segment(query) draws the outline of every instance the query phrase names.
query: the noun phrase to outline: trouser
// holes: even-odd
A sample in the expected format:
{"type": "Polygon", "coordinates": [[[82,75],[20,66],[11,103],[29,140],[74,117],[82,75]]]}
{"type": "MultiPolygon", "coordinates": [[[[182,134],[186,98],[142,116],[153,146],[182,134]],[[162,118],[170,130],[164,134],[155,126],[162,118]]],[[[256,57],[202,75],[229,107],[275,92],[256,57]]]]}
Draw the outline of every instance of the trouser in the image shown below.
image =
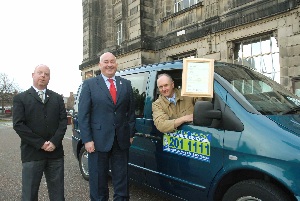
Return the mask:
{"type": "Polygon", "coordinates": [[[64,194],[64,158],[60,158],[58,159],[47,159],[43,160],[26,162],[22,163],[22,201],[38,201],[38,193],[41,180],[44,173],[46,179],[49,197],[51,201],[65,201],[64,194]]]}
{"type": "Polygon", "coordinates": [[[117,142],[116,137],[112,148],[109,152],[101,152],[97,151],[89,154],[88,158],[89,172],[90,195],[91,201],[107,201],[109,198],[108,179],[109,165],[109,161],[111,165],[112,181],[114,192],[114,201],[125,201],[129,200],[129,193],[128,170],[128,165],[129,149],[121,150],[117,142]]]}

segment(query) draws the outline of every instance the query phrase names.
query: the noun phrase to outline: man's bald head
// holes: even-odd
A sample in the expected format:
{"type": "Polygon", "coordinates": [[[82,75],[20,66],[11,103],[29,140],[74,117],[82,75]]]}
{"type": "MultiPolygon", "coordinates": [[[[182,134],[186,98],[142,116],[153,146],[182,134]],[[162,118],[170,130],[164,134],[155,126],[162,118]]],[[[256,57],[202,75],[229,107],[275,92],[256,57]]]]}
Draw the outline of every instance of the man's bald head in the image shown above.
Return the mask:
{"type": "Polygon", "coordinates": [[[47,65],[41,64],[37,66],[36,66],[33,73],[32,74],[33,82],[33,86],[40,90],[46,89],[50,79],[50,69],[47,65]]]}

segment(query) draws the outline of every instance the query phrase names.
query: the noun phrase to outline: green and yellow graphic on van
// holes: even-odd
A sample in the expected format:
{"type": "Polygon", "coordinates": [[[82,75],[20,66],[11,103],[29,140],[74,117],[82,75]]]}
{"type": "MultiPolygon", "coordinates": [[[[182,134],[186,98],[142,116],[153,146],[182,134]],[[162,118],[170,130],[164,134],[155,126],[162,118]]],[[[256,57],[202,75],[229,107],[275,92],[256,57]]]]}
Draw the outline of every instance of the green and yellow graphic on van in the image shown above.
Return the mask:
{"type": "Polygon", "coordinates": [[[210,162],[210,150],[211,134],[207,134],[191,132],[188,131],[178,130],[177,131],[168,133],[164,133],[163,142],[163,150],[172,153],[192,158],[206,162],[210,162]]]}

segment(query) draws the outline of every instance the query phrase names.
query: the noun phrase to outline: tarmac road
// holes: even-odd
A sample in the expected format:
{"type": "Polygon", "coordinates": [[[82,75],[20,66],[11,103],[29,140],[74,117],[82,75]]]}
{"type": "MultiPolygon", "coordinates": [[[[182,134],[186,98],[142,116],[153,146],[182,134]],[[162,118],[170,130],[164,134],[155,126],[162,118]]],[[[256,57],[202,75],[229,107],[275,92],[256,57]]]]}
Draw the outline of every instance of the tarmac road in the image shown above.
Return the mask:
{"type": "MultiPolygon", "coordinates": [[[[0,120],[0,201],[12,201],[21,200],[21,175],[20,144],[20,139],[13,129],[11,121],[4,121],[0,120]]],[[[72,151],[71,135],[71,126],[69,126],[63,142],[65,153],[65,197],[67,201],[89,201],[89,193],[88,182],[81,177],[78,162],[75,158],[72,151]]],[[[131,185],[130,188],[131,201],[169,201],[169,200],[151,191],[139,186],[131,185]]],[[[43,177],[39,192],[39,201],[49,201],[45,180],[43,177]]],[[[113,190],[110,184],[110,200],[112,200],[112,194],[113,190]]]]}

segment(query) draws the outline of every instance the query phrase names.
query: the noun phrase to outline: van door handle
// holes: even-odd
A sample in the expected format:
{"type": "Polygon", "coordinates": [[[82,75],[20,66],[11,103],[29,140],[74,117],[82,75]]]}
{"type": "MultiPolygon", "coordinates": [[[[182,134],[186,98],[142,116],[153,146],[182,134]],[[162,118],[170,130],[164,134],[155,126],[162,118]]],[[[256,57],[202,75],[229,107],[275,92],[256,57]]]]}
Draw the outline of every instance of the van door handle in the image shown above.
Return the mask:
{"type": "Polygon", "coordinates": [[[150,139],[153,140],[161,140],[161,138],[157,136],[154,136],[149,134],[145,134],[145,137],[150,139]]]}
{"type": "Polygon", "coordinates": [[[145,137],[145,134],[141,133],[135,133],[135,136],[144,137],[145,137]]]}
{"type": "Polygon", "coordinates": [[[139,133],[135,133],[135,137],[136,136],[147,138],[154,140],[161,140],[161,138],[157,136],[155,136],[148,134],[139,133]]]}

